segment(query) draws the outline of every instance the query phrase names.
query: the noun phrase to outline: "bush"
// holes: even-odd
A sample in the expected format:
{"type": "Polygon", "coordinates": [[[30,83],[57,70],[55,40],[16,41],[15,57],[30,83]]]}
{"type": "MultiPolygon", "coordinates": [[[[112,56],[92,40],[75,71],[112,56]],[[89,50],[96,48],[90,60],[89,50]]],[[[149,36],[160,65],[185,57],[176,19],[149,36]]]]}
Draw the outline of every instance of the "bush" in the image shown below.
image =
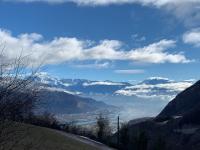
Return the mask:
{"type": "Polygon", "coordinates": [[[46,127],[54,129],[60,129],[60,127],[59,123],[56,119],[53,114],[46,112],[45,111],[42,115],[34,116],[34,115],[30,118],[29,119],[27,122],[31,124],[43,127],[46,127]]]}

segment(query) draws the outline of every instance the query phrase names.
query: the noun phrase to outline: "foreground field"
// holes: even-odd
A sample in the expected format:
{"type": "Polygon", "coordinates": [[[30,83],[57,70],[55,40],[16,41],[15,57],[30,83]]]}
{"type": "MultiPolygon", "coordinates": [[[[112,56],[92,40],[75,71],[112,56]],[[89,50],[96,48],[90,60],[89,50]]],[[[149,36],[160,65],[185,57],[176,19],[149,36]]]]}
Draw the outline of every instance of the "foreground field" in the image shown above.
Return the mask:
{"type": "Polygon", "coordinates": [[[10,138],[11,140],[2,146],[1,145],[0,150],[111,150],[111,149],[102,144],[96,142],[85,138],[76,136],[74,135],[68,134],[58,131],[40,127],[29,125],[21,125],[21,124],[12,128],[12,131],[16,131],[14,132],[13,132],[10,138]]]}

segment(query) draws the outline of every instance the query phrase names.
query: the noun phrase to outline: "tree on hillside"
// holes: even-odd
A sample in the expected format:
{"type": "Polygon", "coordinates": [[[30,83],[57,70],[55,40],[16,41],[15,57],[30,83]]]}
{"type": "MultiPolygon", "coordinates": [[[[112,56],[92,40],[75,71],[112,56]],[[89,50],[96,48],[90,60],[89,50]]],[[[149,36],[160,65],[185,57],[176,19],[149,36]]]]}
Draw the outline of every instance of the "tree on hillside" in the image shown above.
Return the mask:
{"type": "Polygon", "coordinates": [[[111,131],[109,119],[101,114],[97,117],[97,125],[96,123],[97,127],[97,138],[101,141],[105,141],[107,137],[111,135],[111,131]]]}

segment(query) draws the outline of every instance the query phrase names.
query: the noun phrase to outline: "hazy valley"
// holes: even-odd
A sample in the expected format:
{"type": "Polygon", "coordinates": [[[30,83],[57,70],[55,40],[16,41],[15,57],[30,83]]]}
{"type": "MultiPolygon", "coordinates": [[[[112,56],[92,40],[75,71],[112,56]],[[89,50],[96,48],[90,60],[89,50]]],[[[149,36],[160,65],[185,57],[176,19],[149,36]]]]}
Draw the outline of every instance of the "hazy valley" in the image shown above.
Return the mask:
{"type": "Polygon", "coordinates": [[[37,73],[35,80],[42,90],[41,91],[41,101],[45,103],[44,107],[39,111],[47,111],[56,115],[60,121],[64,121],[68,120],[76,122],[79,124],[87,124],[93,123],[97,115],[101,113],[103,114],[107,114],[112,121],[112,122],[116,122],[117,115],[119,115],[122,122],[126,122],[135,118],[150,117],[156,116],[167,104],[171,100],[180,92],[193,84],[195,80],[180,81],[178,82],[165,78],[157,77],[152,77],[138,83],[133,84],[126,82],[98,81],[93,81],[81,79],[58,79],[58,78],[49,76],[47,73],[37,73]]]}

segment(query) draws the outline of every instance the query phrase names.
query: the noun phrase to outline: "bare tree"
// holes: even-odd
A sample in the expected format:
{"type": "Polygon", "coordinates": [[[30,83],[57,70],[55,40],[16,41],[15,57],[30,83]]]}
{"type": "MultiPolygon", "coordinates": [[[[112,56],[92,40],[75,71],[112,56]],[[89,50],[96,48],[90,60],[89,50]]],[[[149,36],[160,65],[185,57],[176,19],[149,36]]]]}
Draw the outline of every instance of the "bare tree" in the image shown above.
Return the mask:
{"type": "Polygon", "coordinates": [[[30,73],[30,69],[29,69],[24,57],[20,56],[14,60],[6,60],[2,54],[0,54],[0,111],[0,120],[12,120],[16,121],[21,120],[28,116],[32,111],[37,101],[37,89],[33,83],[34,77],[36,70],[30,73]]]}
{"type": "Polygon", "coordinates": [[[11,141],[12,138],[16,138],[16,134],[18,136],[20,135],[16,129],[16,125],[20,125],[19,124],[15,122],[22,122],[28,119],[31,114],[32,116],[33,110],[33,109],[36,105],[38,101],[37,100],[37,96],[38,90],[35,85],[33,81],[34,81],[34,75],[38,69],[38,68],[33,70],[35,71],[30,71],[30,65],[27,64],[26,58],[21,55],[15,59],[10,59],[6,58],[3,54],[3,49],[1,53],[0,51],[0,145],[1,145],[0,149],[3,149],[3,144],[4,146],[6,142],[11,141]]]}

